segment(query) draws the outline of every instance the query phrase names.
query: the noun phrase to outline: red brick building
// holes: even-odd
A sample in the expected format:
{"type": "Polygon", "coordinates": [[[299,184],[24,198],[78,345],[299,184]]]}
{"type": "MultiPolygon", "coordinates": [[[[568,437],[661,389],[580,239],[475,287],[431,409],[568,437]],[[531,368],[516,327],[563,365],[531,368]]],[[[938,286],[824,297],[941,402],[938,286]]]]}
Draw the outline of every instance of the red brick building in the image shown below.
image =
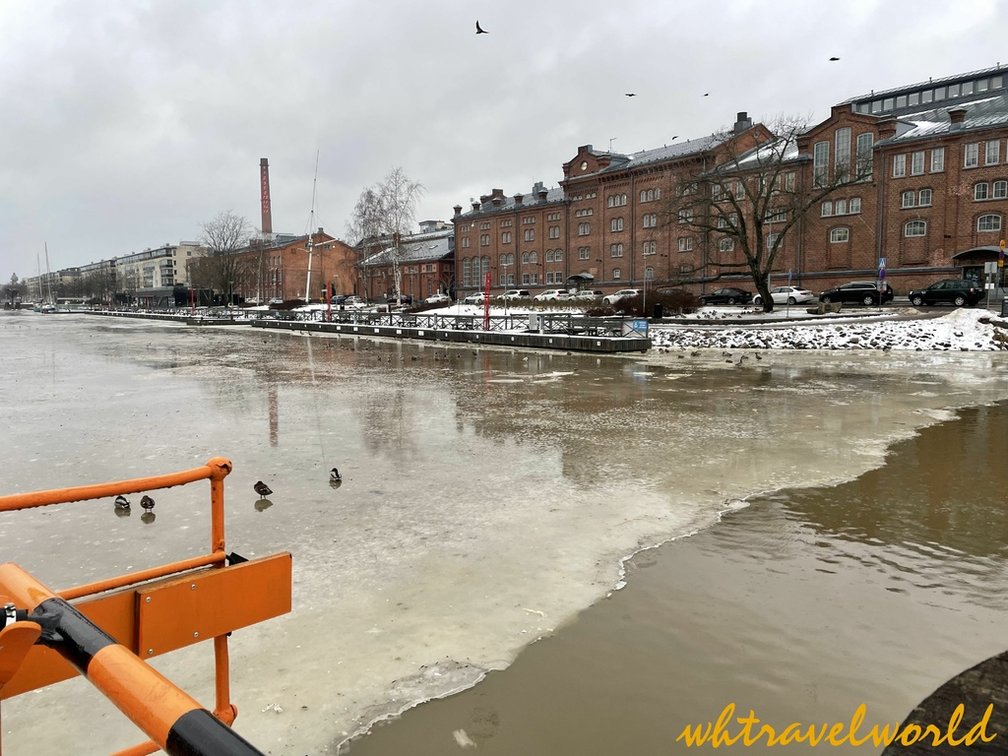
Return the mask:
{"type": "Polygon", "coordinates": [[[335,293],[357,293],[357,250],[325,233],[321,227],[314,234],[295,237],[279,235],[251,244],[248,249],[238,253],[242,260],[239,270],[239,280],[235,282],[234,292],[247,299],[258,299],[264,302],[271,300],[320,300],[324,289],[331,285],[335,293]],[[308,276],[309,256],[311,261],[311,277],[308,276]],[[306,295],[306,285],[311,288],[306,295]]]}
{"type": "MultiPolygon", "coordinates": [[[[833,107],[830,117],[800,134],[792,157],[796,186],[809,188],[831,178],[839,164],[858,162],[871,167],[870,175],[844,186],[807,211],[789,231],[773,269],[782,276],[791,271],[795,282],[818,290],[853,279],[874,278],[884,257],[889,280],[899,293],[941,277],[978,277],[984,262],[996,259],[1008,208],[1008,65],[856,97],[833,107]]],[[[729,277],[713,262],[736,259],[739,251],[717,233],[702,233],[660,217],[671,192],[683,190],[683,178],[715,168],[729,146],[733,151],[771,139],[770,131],[740,114],[729,136],[693,139],[630,155],[599,151],[586,144],[564,166],[559,188],[548,189],[538,182],[529,195],[506,196],[497,188],[466,210],[456,205],[453,219],[460,291],[481,288],[487,270],[495,287],[547,288],[593,280],[593,286],[607,290],[642,285],[645,280],[685,284],[696,291],[745,277],[741,271],[729,277]]],[[[773,234],[773,217],[762,224],[768,238],[773,234]]]]}

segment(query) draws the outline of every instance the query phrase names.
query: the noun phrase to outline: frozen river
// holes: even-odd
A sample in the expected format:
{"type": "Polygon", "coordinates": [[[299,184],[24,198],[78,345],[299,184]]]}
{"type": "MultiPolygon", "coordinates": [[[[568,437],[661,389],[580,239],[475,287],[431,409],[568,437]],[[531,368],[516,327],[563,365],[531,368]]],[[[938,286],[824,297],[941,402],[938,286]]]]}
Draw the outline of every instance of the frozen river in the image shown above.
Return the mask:
{"type": "MultiPolygon", "coordinates": [[[[221,454],[235,463],[226,485],[229,549],[250,557],[287,549],[294,554],[294,611],[232,637],[233,697],[241,712],[235,728],[261,748],[274,753],[323,753],[373,719],[417,701],[466,686],[613,589],[621,579],[621,558],[640,548],[704,529],[757,492],[841,482],[882,464],[888,444],[948,416],[951,409],[1008,398],[1005,354],[767,353],[738,367],[719,353],[615,358],[333,338],[70,315],[45,316],[23,313],[0,317],[0,343],[5,357],[0,405],[11,420],[5,447],[7,493],[119,479],[189,468],[221,454]],[[261,478],[274,489],[272,508],[257,507],[251,484],[261,478]],[[344,475],[342,488],[329,488],[328,470],[335,464],[344,475]]],[[[206,550],[206,489],[194,486],[159,497],[155,524],[113,516],[111,503],[0,516],[5,561],[16,561],[56,588],[206,550]]],[[[140,738],[84,681],[74,681],[4,703],[3,730],[8,752],[79,753],[82,728],[91,733],[86,753],[108,752],[140,738]]],[[[155,663],[207,705],[211,704],[209,650],[201,645],[155,663]]]]}

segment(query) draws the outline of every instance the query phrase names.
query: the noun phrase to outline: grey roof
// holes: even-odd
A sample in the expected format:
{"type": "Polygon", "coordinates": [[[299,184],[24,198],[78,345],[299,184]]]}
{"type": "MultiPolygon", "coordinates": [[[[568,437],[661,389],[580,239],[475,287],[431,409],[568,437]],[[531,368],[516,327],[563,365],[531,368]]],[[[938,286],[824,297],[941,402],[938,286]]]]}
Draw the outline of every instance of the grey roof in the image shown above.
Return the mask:
{"type": "Polygon", "coordinates": [[[940,86],[987,76],[1008,73],[1008,66],[998,66],[979,70],[926,81],[885,90],[875,91],[848,99],[838,104],[843,105],[882,98],[933,86],[940,86]]]}
{"type": "MultiPolygon", "coordinates": [[[[545,201],[541,201],[535,191],[523,195],[521,207],[531,207],[561,202],[566,198],[562,187],[554,187],[547,190],[545,201]]],[[[463,212],[460,216],[470,216],[487,212],[495,213],[514,210],[516,206],[514,198],[505,196],[500,205],[493,205],[489,199],[480,204],[480,209],[475,211],[471,209],[467,212],[463,212]]]]}
{"type": "Polygon", "coordinates": [[[980,98],[975,98],[969,102],[959,102],[940,107],[899,116],[896,135],[877,143],[881,145],[907,141],[949,133],[951,129],[950,110],[963,109],[967,111],[964,120],[956,131],[967,131],[1008,124],[1008,94],[990,95],[980,98]]]}
{"type": "MultiPolygon", "coordinates": [[[[413,262],[438,260],[450,255],[453,251],[454,230],[450,229],[428,234],[417,234],[404,238],[400,264],[413,262]]],[[[387,265],[392,263],[393,248],[389,246],[363,260],[361,264],[365,266],[374,265],[387,265]]]]}
{"type": "Polygon", "coordinates": [[[630,169],[645,165],[676,159],[708,150],[716,146],[724,139],[724,135],[712,135],[698,138],[633,153],[629,156],[619,155],[626,160],[618,163],[615,161],[602,171],[602,173],[626,169],[630,169]]]}

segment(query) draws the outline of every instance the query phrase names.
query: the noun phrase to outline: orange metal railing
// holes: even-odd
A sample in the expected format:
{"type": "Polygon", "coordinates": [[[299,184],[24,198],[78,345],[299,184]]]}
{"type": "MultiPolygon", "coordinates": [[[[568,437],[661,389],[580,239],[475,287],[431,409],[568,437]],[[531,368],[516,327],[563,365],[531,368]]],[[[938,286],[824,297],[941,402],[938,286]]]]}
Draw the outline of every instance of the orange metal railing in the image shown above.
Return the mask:
{"type": "MultiPolygon", "coordinates": [[[[153,739],[121,752],[118,756],[143,754],[171,746],[171,738],[204,737],[214,738],[213,725],[202,721],[192,699],[140,660],[204,640],[213,639],[215,682],[214,716],[228,726],[236,719],[237,708],[230,699],[228,634],[233,630],[291,611],[291,560],[289,552],[229,565],[225,552],[224,479],[233,469],[229,460],[216,456],[200,467],[164,475],[0,497],[0,512],[105,498],[184,485],[203,480],[210,481],[211,515],[210,551],[206,554],[53,592],[15,564],[0,565],[0,600],[19,609],[16,623],[10,617],[0,634],[6,642],[0,644],[0,700],[82,673],[153,739]],[[76,627],[97,649],[92,657],[76,646],[69,652],[44,646],[46,623],[59,622],[76,627]],[[135,700],[134,692],[153,685],[178,706],[163,708],[156,715],[135,700]]],[[[235,735],[237,746],[225,753],[256,753],[235,735]]]]}

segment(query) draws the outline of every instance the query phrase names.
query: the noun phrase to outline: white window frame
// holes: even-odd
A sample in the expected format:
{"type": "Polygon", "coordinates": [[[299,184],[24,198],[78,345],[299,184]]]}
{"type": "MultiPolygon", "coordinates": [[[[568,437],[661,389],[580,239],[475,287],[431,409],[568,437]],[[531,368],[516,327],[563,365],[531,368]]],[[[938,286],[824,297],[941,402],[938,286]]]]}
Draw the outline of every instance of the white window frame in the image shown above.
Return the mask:
{"type": "Polygon", "coordinates": [[[1000,232],[1003,224],[1001,214],[997,213],[988,213],[977,217],[977,233],[996,232],[1000,232]],[[988,221],[985,225],[984,221],[988,221]],[[981,227],[986,225],[989,227],[981,227]],[[992,222],[996,220],[996,223],[992,222]]]}
{"type": "Polygon", "coordinates": [[[610,245],[610,254],[611,258],[622,258],[624,251],[624,247],[623,243],[614,243],[610,245]]]}
{"type": "Polygon", "coordinates": [[[931,188],[924,188],[918,191],[917,207],[928,207],[932,205],[933,196],[933,192],[931,188]]]}
{"type": "Polygon", "coordinates": [[[993,182],[991,195],[992,199],[1005,199],[1008,195],[1008,181],[1004,180],[1000,180],[993,182]]]}
{"type": "Polygon", "coordinates": [[[733,252],[735,248],[735,238],[726,236],[721,238],[719,242],[719,250],[724,253],[733,252]]]}
{"type": "Polygon", "coordinates": [[[985,156],[984,165],[994,165],[999,162],[1000,144],[1000,140],[987,140],[985,147],[985,156]]]}
{"type": "Polygon", "coordinates": [[[683,236],[678,238],[677,243],[678,251],[682,253],[688,252],[693,250],[693,236],[683,236]]]}
{"type": "Polygon", "coordinates": [[[979,143],[969,143],[964,145],[963,168],[973,168],[979,166],[979,143]]]}
{"type": "Polygon", "coordinates": [[[893,155],[892,177],[895,178],[904,177],[906,174],[906,155],[904,154],[893,155]]]}
{"type": "Polygon", "coordinates": [[[610,232],[620,232],[624,230],[624,220],[622,216],[611,219],[610,226],[610,232]]]}
{"type": "Polygon", "coordinates": [[[617,267],[612,269],[612,280],[621,280],[621,268],[617,267]]]}
{"type": "Polygon", "coordinates": [[[927,236],[927,224],[926,220],[920,219],[913,219],[904,223],[903,230],[904,238],[921,238],[927,236]],[[915,232],[914,233],[910,233],[911,226],[915,232]],[[919,233],[916,232],[918,228],[921,229],[919,233]]]}
{"type": "Polygon", "coordinates": [[[973,197],[974,201],[984,201],[989,199],[989,184],[986,182],[977,182],[974,186],[973,197]]]}
{"type": "Polygon", "coordinates": [[[817,187],[824,186],[828,179],[829,149],[830,145],[829,141],[821,141],[815,143],[813,147],[813,185],[817,187]]]}
{"type": "Polygon", "coordinates": [[[850,231],[849,227],[843,226],[840,226],[830,229],[829,236],[829,243],[849,243],[850,239],[850,231]]]}
{"type": "Polygon", "coordinates": [[[907,190],[901,193],[901,208],[904,209],[914,207],[916,202],[916,193],[912,190],[907,190]]]}
{"type": "Polygon", "coordinates": [[[911,169],[910,171],[911,175],[924,175],[925,150],[919,150],[911,153],[911,169]]]}
{"type": "Polygon", "coordinates": [[[931,152],[931,163],[930,172],[935,173],[944,172],[945,152],[944,146],[933,148],[931,152]]]}
{"type": "Polygon", "coordinates": [[[849,214],[861,214],[861,197],[852,197],[849,202],[849,214]]]}

